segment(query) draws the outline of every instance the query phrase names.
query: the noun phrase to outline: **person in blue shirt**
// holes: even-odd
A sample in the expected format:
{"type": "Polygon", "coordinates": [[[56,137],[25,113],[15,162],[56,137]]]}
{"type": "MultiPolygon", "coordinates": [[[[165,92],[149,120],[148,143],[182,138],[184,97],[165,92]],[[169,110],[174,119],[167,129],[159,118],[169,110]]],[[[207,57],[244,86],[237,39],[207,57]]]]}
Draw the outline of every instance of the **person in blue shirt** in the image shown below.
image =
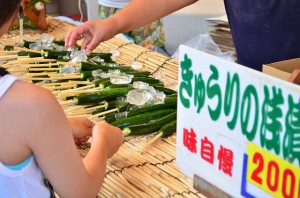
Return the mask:
{"type": "MultiPolygon", "coordinates": [[[[262,65],[282,60],[300,57],[300,23],[299,16],[300,1],[294,0],[289,0],[285,1],[275,0],[264,1],[258,0],[224,0],[225,7],[228,18],[231,31],[237,54],[237,62],[245,66],[261,71],[262,65]]],[[[82,48],[87,50],[88,54],[101,42],[110,38],[119,33],[126,32],[156,20],[197,1],[198,0],[180,0],[176,1],[170,0],[155,0],[149,1],[145,0],[131,1],[131,3],[113,16],[104,20],[99,20],[89,21],[81,26],[75,28],[65,36],[66,46],[75,47],[75,44],[78,39],[84,38],[82,48]]]]}

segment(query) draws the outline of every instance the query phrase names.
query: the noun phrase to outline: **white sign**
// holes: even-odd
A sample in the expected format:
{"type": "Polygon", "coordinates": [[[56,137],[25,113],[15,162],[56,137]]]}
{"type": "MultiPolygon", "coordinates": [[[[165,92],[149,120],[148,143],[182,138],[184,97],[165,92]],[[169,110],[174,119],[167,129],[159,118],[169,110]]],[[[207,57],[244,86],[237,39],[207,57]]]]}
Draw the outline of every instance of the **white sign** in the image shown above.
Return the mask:
{"type": "Polygon", "coordinates": [[[193,179],[195,174],[232,196],[237,197],[300,197],[300,102],[300,87],[265,74],[185,46],[180,46],[179,55],[178,99],[177,130],[177,163],[184,174],[193,179]]]}

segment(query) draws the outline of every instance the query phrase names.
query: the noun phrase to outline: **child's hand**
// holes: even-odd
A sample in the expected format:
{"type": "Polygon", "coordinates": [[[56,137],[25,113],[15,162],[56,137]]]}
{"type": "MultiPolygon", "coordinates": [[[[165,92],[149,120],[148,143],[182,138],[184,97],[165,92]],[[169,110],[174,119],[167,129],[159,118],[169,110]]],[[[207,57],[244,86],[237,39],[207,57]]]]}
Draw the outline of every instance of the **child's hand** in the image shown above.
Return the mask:
{"type": "Polygon", "coordinates": [[[71,126],[72,132],[74,139],[75,143],[78,144],[82,142],[86,142],[92,134],[92,130],[94,126],[94,123],[87,118],[68,118],[70,126],[71,126]]]}
{"type": "Polygon", "coordinates": [[[93,129],[93,141],[92,143],[98,142],[98,143],[103,145],[104,144],[106,145],[107,153],[107,157],[109,158],[113,156],[118,150],[121,145],[122,145],[123,135],[121,129],[118,128],[103,121],[95,125],[95,126],[93,129]]]}

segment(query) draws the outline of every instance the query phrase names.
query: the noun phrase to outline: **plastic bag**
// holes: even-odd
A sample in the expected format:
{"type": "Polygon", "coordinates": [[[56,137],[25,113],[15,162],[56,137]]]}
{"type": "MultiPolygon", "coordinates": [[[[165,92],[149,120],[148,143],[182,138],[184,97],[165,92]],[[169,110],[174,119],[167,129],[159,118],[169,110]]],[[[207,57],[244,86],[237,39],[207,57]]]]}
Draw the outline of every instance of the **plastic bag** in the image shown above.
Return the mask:
{"type": "MultiPolygon", "coordinates": [[[[190,40],[183,44],[190,47],[216,56],[235,63],[234,52],[222,52],[215,42],[214,41],[209,34],[201,34],[196,37],[190,40]]],[[[177,49],[173,55],[171,57],[178,60],[179,52],[179,48],[177,48],[177,49]]]]}

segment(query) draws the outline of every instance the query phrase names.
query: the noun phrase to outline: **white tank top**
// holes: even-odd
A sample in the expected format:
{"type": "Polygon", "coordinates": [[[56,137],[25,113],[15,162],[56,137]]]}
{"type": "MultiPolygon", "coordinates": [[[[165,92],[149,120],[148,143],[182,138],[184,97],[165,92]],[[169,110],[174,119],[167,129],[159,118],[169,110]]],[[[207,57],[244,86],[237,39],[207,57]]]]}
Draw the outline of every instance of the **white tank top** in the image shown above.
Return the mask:
{"type": "MultiPolygon", "coordinates": [[[[33,155],[30,155],[28,158],[19,164],[15,165],[4,165],[0,160],[0,197],[18,198],[50,198],[50,193],[49,189],[45,186],[44,181],[44,177],[40,169],[37,164],[33,155]]],[[[12,75],[8,74],[0,78],[0,100],[2,97],[10,87],[18,78],[12,75]]],[[[1,144],[0,147],[1,150],[1,144]]]]}
{"type": "Polygon", "coordinates": [[[106,7],[119,8],[123,8],[128,5],[131,1],[129,0],[98,0],[98,4],[106,7]]]}

